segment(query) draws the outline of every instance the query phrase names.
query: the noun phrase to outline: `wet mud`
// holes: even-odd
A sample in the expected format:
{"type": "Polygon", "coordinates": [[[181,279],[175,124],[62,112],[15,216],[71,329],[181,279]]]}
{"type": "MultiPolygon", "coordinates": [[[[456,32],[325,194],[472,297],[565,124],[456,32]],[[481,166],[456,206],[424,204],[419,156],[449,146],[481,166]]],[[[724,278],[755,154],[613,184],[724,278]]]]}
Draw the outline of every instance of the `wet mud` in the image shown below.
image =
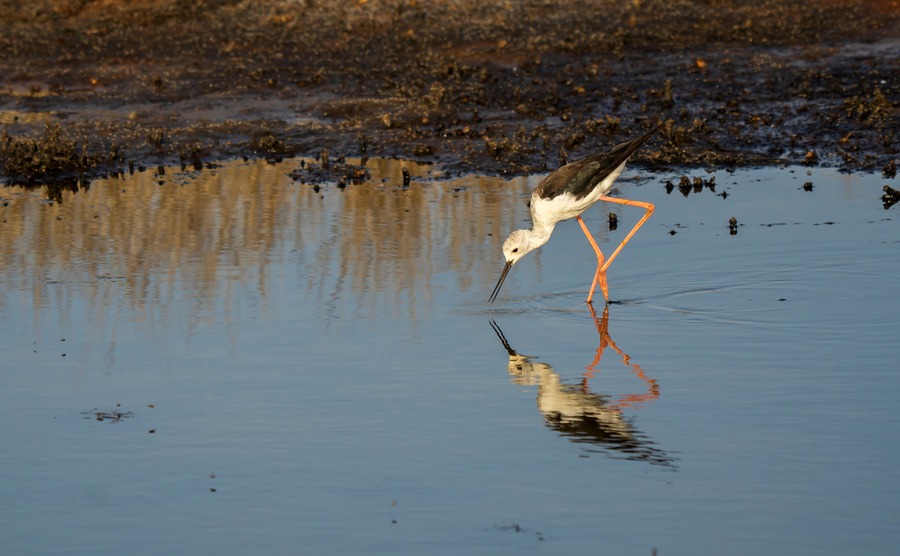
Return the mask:
{"type": "Polygon", "coordinates": [[[354,181],[362,170],[339,165],[343,157],[394,157],[439,164],[449,173],[524,174],[549,170],[568,158],[598,151],[659,124],[662,131],[634,160],[665,167],[685,165],[711,167],[800,163],[895,174],[900,93],[900,8],[896,0],[674,1],[666,0],[526,2],[484,1],[197,1],[125,2],[110,0],[0,1],[0,176],[4,181],[36,182],[130,171],[137,166],[176,163],[195,169],[231,158],[323,157],[333,162],[299,176],[306,181],[354,181]]]}

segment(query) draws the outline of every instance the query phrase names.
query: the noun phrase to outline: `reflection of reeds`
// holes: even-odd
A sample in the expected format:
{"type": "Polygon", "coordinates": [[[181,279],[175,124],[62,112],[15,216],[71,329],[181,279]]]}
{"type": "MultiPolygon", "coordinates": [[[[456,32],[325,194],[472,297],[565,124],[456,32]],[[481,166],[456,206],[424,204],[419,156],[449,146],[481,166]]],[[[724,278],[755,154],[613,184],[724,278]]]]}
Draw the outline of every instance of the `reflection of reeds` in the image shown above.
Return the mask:
{"type": "Polygon", "coordinates": [[[316,271],[308,276],[310,286],[315,286],[321,299],[341,299],[369,316],[381,311],[396,312],[399,307],[407,308],[411,318],[419,317],[418,310],[431,304],[435,279],[443,275],[455,280],[455,289],[464,292],[473,287],[473,274],[480,274],[478,285],[486,283],[483,278],[492,274],[499,245],[514,219],[527,216],[524,196],[518,210],[509,203],[517,201],[505,190],[510,187],[519,192],[528,191],[528,180],[518,180],[514,183],[482,177],[462,178],[445,182],[419,183],[407,189],[402,188],[404,162],[392,160],[368,161],[373,183],[347,189],[335,209],[324,244],[313,247],[319,254],[315,260],[316,271]]]}
{"type": "Polygon", "coordinates": [[[52,305],[64,308],[80,299],[99,312],[112,303],[131,309],[129,319],[163,319],[168,311],[187,305],[191,321],[233,316],[238,294],[250,292],[264,301],[270,296],[272,263],[288,263],[287,276],[298,273],[310,306],[297,309],[323,311],[317,314],[367,316],[408,311],[412,318],[429,305],[437,284],[464,292],[473,287],[487,288],[494,273],[500,243],[507,232],[527,217],[526,194],[533,183],[480,178],[459,178],[450,182],[416,181],[426,170],[398,160],[369,160],[370,182],[341,190],[331,187],[316,193],[311,186],[296,184],[286,176],[297,160],[279,165],[236,163],[196,174],[182,174],[168,168],[163,176],[152,170],[120,179],[98,180],[83,190],[62,190],[56,202],[38,200],[38,194],[13,186],[1,191],[9,206],[1,207],[0,260],[4,291],[29,291],[36,308],[52,305]],[[404,166],[412,171],[413,186],[402,189],[404,166]]]}

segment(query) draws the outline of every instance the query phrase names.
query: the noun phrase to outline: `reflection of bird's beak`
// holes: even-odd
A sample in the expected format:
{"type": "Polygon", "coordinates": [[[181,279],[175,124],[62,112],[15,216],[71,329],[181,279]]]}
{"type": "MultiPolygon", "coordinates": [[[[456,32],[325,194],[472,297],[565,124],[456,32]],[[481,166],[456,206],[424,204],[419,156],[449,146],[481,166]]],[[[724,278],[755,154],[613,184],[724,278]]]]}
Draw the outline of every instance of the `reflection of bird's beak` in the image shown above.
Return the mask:
{"type": "Polygon", "coordinates": [[[489,299],[489,303],[493,303],[496,298],[505,279],[513,263],[512,261],[507,261],[499,279],[489,299]]]}
{"type": "Polygon", "coordinates": [[[493,329],[511,358],[519,355],[512,348],[503,334],[498,324],[492,319],[490,322],[490,324],[493,329]]]}

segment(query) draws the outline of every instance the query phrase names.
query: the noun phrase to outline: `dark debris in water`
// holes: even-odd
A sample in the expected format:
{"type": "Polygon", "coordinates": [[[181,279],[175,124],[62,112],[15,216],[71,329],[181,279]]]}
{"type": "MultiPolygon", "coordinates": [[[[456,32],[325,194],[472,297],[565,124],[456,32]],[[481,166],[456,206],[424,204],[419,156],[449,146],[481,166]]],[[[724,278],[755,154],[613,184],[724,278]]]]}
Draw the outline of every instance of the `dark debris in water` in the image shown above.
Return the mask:
{"type": "Polygon", "coordinates": [[[496,531],[501,531],[531,534],[536,540],[541,541],[545,540],[543,533],[534,529],[525,528],[516,523],[501,525],[496,525],[492,528],[496,531]]]}
{"type": "Polygon", "coordinates": [[[896,177],[897,170],[896,163],[893,159],[886,164],[882,170],[882,175],[888,179],[892,179],[896,177]]]}
{"type": "Polygon", "coordinates": [[[692,179],[685,175],[682,175],[677,186],[670,180],[665,181],[665,190],[669,195],[677,188],[684,197],[688,197],[692,193],[701,193],[705,188],[712,192],[716,192],[716,182],[715,175],[705,179],[701,176],[694,176],[692,179]]]}
{"type": "Polygon", "coordinates": [[[93,419],[100,422],[117,423],[135,416],[134,412],[121,410],[121,404],[117,404],[113,409],[107,410],[102,410],[95,408],[91,411],[81,412],[85,419],[93,419]]]}
{"type": "Polygon", "coordinates": [[[894,189],[887,185],[884,185],[883,188],[884,193],[881,199],[885,210],[889,209],[900,200],[900,191],[894,189]]]}

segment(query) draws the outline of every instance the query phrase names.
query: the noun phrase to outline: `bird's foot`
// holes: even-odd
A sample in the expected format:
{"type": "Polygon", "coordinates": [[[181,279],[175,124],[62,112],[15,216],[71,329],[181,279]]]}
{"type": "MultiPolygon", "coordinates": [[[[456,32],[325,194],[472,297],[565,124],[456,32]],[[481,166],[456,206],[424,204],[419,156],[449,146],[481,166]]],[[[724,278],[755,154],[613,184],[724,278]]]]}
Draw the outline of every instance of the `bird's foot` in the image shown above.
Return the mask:
{"type": "Polygon", "coordinates": [[[608,294],[608,285],[605,271],[598,267],[598,269],[596,273],[586,302],[591,305],[594,292],[599,283],[601,291],[603,293],[604,299],[607,304],[610,302],[608,294]]]}

